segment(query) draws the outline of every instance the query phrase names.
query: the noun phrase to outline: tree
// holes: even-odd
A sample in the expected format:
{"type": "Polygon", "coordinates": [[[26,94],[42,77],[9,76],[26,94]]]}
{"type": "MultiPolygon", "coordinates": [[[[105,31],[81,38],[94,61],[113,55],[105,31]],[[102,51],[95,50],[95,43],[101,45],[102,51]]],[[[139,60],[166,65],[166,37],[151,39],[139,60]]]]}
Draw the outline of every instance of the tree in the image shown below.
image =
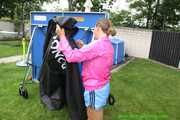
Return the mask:
{"type": "Polygon", "coordinates": [[[133,15],[134,20],[139,22],[140,23],[145,20],[146,20],[146,22],[145,27],[142,23],[142,25],[139,25],[139,27],[143,27],[155,29],[162,30],[179,30],[180,26],[180,0],[128,0],[129,3],[130,1],[130,8],[136,10],[135,15],[133,15]]]}
{"type": "Polygon", "coordinates": [[[16,26],[22,30],[19,31],[22,31],[22,36],[24,36],[24,20],[29,20],[30,15],[30,11],[33,11],[40,10],[41,6],[46,0],[8,0],[4,0],[0,2],[0,18],[3,17],[8,17],[15,21],[16,26]]]}
{"type": "Polygon", "coordinates": [[[159,9],[158,9],[159,11],[157,13],[157,19],[155,19],[155,23],[157,24],[154,24],[153,28],[167,30],[174,30],[178,29],[179,26],[180,28],[180,1],[178,0],[170,0],[172,1],[167,0],[163,0],[161,4],[159,5],[159,9]]]}
{"type": "Polygon", "coordinates": [[[68,5],[69,11],[72,11],[73,10],[72,6],[73,0],[68,0],[68,5]]]}
{"type": "Polygon", "coordinates": [[[120,12],[116,13],[112,13],[110,14],[110,18],[114,26],[120,26],[129,27],[133,27],[134,23],[133,24],[132,16],[130,12],[125,10],[121,10],[120,12]]]}
{"type": "Polygon", "coordinates": [[[40,10],[41,5],[42,7],[43,2],[48,1],[46,0],[1,0],[0,5],[0,17],[11,17],[9,18],[14,19],[14,17],[18,17],[20,16],[22,17],[21,13],[24,9],[24,16],[25,14],[24,18],[27,19],[29,16],[29,12],[31,11],[40,10]]]}
{"type": "MultiPolygon", "coordinates": [[[[144,27],[149,28],[151,28],[152,20],[153,22],[153,17],[155,9],[155,4],[156,6],[155,2],[157,1],[153,0],[131,0],[127,1],[130,2],[130,9],[132,9],[136,10],[136,14],[134,16],[135,19],[141,21],[139,22],[146,20],[146,23],[144,27]]],[[[142,27],[144,26],[139,26],[142,27]]]]}
{"type": "Polygon", "coordinates": [[[160,6],[160,0],[156,0],[155,12],[154,13],[152,24],[152,28],[156,28],[155,27],[157,23],[156,24],[157,20],[157,17],[160,6]]]}
{"type": "Polygon", "coordinates": [[[14,19],[18,27],[19,28],[21,29],[17,31],[22,31],[22,36],[25,36],[24,26],[24,22],[25,20],[29,20],[30,16],[30,12],[33,11],[37,11],[41,10],[41,5],[47,0],[19,0],[15,2],[15,7],[16,5],[14,12],[14,19]]]}
{"type": "MultiPolygon", "coordinates": [[[[91,0],[93,5],[92,10],[93,11],[94,11],[98,12],[103,10],[103,2],[105,5],[105,3],[109,5],[111,5],[113,0],[91,0]]],[[[72,8],[73,11],[84,11],[84,4],[86,0],[69,0],[67,1],[72,1],[72,6],[69,8],[72,8]]]]}
{"type": "Polygon", "coordinates": [[[14,15],[14,11],[16,7],[16,4],[17,0],[8,0],[4,1],[6,0],[1,0],[0,5],[0,18],[3,17],[9,17],[13,19],[14,15]]]}

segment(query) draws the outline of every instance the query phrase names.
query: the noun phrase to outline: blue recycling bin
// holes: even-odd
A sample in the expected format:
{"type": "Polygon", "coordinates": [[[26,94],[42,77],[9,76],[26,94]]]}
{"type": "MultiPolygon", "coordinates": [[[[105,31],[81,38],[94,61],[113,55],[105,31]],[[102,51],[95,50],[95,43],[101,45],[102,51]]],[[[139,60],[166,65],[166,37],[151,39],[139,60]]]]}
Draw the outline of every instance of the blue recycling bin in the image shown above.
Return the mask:
{"type": "Polygon", "coordinates": [[[118,64],[123,62],[125,58],[124,42],[124,41],[117,37],[113,37],[112,39],[111,37],[111,42],[113,46],[114,50],[114,64],[118,64]]]}
{"type": "Polygon", "coordinates": [[[78,22],[76,25],[80,30],[78,32],[74,37],[75,40],[81,39],[86,44],[87,44],[91,41],[92,37],[92,31],[90,31],[94,28],[95,24],[99,19],[106,18],[108,17],[108,14],[104,12],[63,12],[42,12],[38,11],[40,12],[31,12],[30,16],[31,28],[31,35],[34,31],[34,33],[32,37],[31,56],[32,62],[32,75],[33,79],[38,80],[39,74],[40,69],[43,61],[43,47],[44,45],[46,32],[48,24],[48,21],[54,17],[55,16],[70,16],[75,18],[78,22]]]}

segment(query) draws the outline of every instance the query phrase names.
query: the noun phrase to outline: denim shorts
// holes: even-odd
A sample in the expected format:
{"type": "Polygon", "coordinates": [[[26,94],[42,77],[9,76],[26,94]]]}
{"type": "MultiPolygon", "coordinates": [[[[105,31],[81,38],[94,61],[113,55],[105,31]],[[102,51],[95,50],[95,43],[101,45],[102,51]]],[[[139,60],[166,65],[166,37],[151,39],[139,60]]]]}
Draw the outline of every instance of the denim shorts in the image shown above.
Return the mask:
{"type": "Polygon", "coordinates": [[[96,110],[98,110],[102,109],[106,106],[108,97],[110,92],[110,84],[108,83],[101,88],[96,90],[90,91],[85,90],[84,95],[85,103],[86,107],[90,107],[96,110]]]}

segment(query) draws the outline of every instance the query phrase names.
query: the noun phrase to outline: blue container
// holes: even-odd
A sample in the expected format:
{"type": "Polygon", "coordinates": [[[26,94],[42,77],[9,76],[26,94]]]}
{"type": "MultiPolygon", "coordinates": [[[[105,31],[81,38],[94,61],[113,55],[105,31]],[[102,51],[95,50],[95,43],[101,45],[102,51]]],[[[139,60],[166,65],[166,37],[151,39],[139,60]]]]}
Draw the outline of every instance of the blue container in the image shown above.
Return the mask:
{"type": "Polygon", "coordinates": [[[118,64],[124,61],[125,52],[124,49],[124,41],[120,40],[122,39],[116,38],[112,38],[111,41],[112,44],[114,49],[114,64],[118,64]]]}
{"type": "Polygon", "coordinates": [[[32,55],[31,53],[32,65],[32,73],[33,79],[36,79],[37,80],[39,75],[39,71],[43,60],[42,61],[43,55],[43,51],[45,36],[47,28],[48,27],[37,27],[35,30],[32,43],[31,49],[32,55]]]}
{"type": "Polygon", "coordinates": [[[55,16],[70,16],[75,18],[78,22],[76,25],[80,30],[79,31],[74,37],[75,40],[83,40],[84,43],[87,44],[91,41],[92,37],[92,31],[91,31],[94,27],[96,23],[99,19],[106,18],[108,17],[108,14],[103,12],[88,12],[90,13],[82,12],[31,12],[31,21],[30,19],[31,25],[31,33],[33,33],[34,28],[37,27],[34,34],[32,41],[32,55],[31,53],[32,59],[32,77],[37,80],[39,76],[39,72],[41,67],[42,61],[44,41],[45,40],[45,36],[48,24],[48,21],[54,17],[55,16]]]}

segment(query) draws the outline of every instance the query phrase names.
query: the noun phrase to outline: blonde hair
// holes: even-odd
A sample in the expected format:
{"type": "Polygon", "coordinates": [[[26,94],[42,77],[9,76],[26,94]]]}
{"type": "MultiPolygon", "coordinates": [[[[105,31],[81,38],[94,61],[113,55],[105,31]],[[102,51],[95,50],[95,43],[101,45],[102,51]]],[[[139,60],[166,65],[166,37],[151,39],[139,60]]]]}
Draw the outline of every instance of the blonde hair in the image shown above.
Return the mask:
{"type": "Polygon", "coordinates": [[[111,35],[113,36],[116,35],[116,31],[112,26],[112,24],[110,20],[108,19],[102,19],[98,21],[97,20],[96,26],[101,28],[103,32],[107,34],[108,36],[111,35]]]}

